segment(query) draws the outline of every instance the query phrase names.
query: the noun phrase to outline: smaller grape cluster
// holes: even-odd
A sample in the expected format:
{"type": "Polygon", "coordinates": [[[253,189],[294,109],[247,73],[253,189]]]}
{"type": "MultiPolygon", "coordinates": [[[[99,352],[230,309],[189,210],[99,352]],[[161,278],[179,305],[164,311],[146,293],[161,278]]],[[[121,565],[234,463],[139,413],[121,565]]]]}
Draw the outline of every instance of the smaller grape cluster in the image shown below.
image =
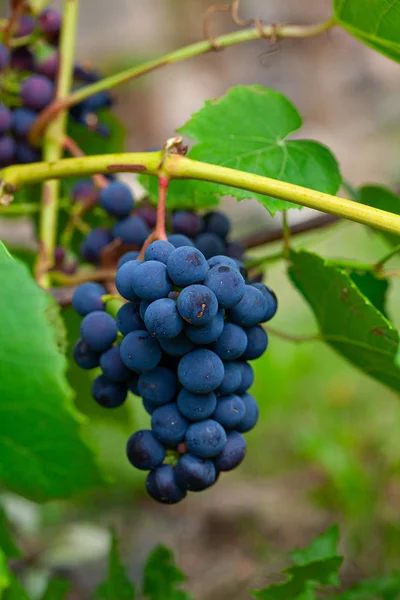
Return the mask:
{"type": "MultiPolygon", "coordinates": [[[[81,338],[75,345],[74,356],[78,365],[88,370],[100,366],[102,372],[94,381],[92,391],[94,400],[108,409],[120,406],[126,399],[128,390],[141,397],[145,409],[151,416],[151,429],[135,432],[127,442],[127,456],[133,467],[149,471],[146,482],[147,491],[154,499],[167,504],[177,503],[185,497],[188,491],[201,491],[213,485],[221,472],[232,470],[240,464],[246,454],[246,443],[243,435],[254,427],[258,419],[258,408],[254,397],[248,392],[255,376],[249,362],[261,356],[267,349],[268,337],[260,323],[270,321],[277,309],[276,295],[262,283],[249,283],[237,260],[222,254],[209,258],[192,244],[175,247],[172,241],[173,236],[189,234],[187,227],[185,233],[173,234],[169,241],[154,241],[146,248],[143,261],[131,256],[120,262],[115,282],[118,292],[126,301],[119,310],[115,319],[107,312],[103,300],[106,290],[98,283],[84,283],[74,292],[73,305],[78,313],[84,317],[81,326],[81,338]]],[[[205,218],[216,230],[223,221],[217,212],[205,218]]],[[[199,243],[199,234],[191,230],[192,237],[199,243]]]]}
{"type": "MultiPolygon", "coordinates": [[[[11,50],[0,42],[0,70],[2,74],[2,90],[0,108],[0,167],[18,163],[29,163],[41,160],[41,149],[30,144],[28,138],[29,133],[40,112],[53,102],[55,91],[55,82],[59,68],[59,38],[61,26],[61,16],[55,9],[45,9],[36,18],[29,14],[25,14],[20,17],[13,33],[13,38],[27,38],[27,43],[11,50]]],[[[97,115],[98,111],[111,105],[111,98],[107,92],[102,92],[92,96],[71,109],[70,113],[73,118],[86,127],[106,136],[109,132],[106,126],[100,122],[97,115]]],[[[97,80],[100,75],[77,64],[74,71],[74,81],[75,87],[97,80]]]]}

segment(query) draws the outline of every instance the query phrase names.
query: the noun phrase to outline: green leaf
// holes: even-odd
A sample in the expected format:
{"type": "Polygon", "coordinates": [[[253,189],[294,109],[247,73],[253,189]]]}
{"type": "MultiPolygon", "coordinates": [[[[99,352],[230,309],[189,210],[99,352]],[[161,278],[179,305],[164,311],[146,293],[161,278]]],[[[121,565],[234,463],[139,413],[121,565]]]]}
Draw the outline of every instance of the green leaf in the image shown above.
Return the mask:
{"type": "Polygon", "coordinates": [[[400,63],[400,43],[398,33],[400,25],[400,0],[367,0],[334,0],[333,4],[335,17],[338,23],[347,30],[352,35],[379,52],[400,63]]]}
{"type": "MultiPolygon", "coordinates": [[[[399,215],[400,213],[400,197],[387,188],[380,186],[369,185],[362,187],[359,191],[359,202],[363,204],[399,215]]],[[[388,232],[384,232],[376,229],[375,231],[385,238],[390,244],[395,245],[400,244],[400,236],[388,232]]]]}
{"type": "Polygon", "coordinates": [[[112,532],[112,536],[111,547],[109,557],[107,580],[96,589],[96,597],[99,600],[134,600],[135,596],[135,590],[133,585],[129,579],[124,566],[121,561],[118,545],[118,541],[115,532],[112,532]]]}
{"type": "Polygon", "coordinates": [[[337,548],[339,533],[337,526],[333,526],[314,540],[306,548],[292,552],[292,559],[295,564],[284,571],[287,576],[287,581],[271,585],[261,590],[252,591],[253,596],[266,600],[315,600],[314,589],[320,586],[330,586],[339,584],[338,574],[343,558],[337,554],[337,548]]]}
{"type": "Polygon", "coordinates": [[[350,270],[349,273],[351,279],[356,285],[363,295],[366,296],[379,312],[380,311],[386,318],[387,316],[385,305],[386,301],[386,296],[389,286],[388,280],[383,279],[379,279],[370,271],[360,271],[350,270]]]}
{"type": "Polygon", "coordinates": [[[46,590],[40,600],[65,600],[68,593],[72,589],[72,584],[68,580],[59,578],[52,578],[49,582],[46,590]]]}
{"type": "Polygon", "coordinates": [[[346,591],[333,597],[337,600],[398,600],[400,593],[400,571],[398,571],[389,576],[373,578],[362,581],[358,583],[346,591]]]}
{"type": "Polygon", "coordinates": [[[9,586],[11,582],[10,578],[10,574],[8,570],[6,555],[4,551],[0,548],[0,600],[4,597],[4,590],[9,586]]]}
{"type": "Polygon", "coordinates": [[[147,561],[144,572],[143,595],[150,600],[192,600],[192,595],[181,589],[182,584],[186,582],[186,578],[182,571],[175,565],[173,554],[171,550],[164,546],[157,546],[151,553],[147,561]]]}
{"type": "Polygon", "coordinates": [[[348,360],[367,374],[395,390],[400,391],[400,371],[396,361],[399,344],[399,334],[393,326],[372,304],[362,293],[344,270],[328,264],[320,256],[303,251],[292,254],[292,265],[289,269],[289,274],[295,285],[310,305],[318,322],[323,340],[348,360]]]}
{"type": "Polygon", "coordinates": [[[65,377],[66,360],[58,348],[64,344],[63,333],[53,299],[35,284],[26,267],[11,257],[4,246],[0,244],[0,271],[2,275],[2,292],[0,296],[0,327],[2,338],[0,353],[0,456],[0,479],[7,486],[25,497],[38,501],[54,498],[63,498],[100,484],[102,480],[92,453],[81,437],[80,428],[81,416],[73,409],[72,394],[65,377]]]}
{"type": "MultiPolygon", "coordinates": [[[[196,160],[232,168],[300,185],[335,195],[342,181],[336,160],[325,146],[309,140],[289,140],[285,139],[302,126],[302,120],[293,104],[283,95],[271,89],[256,85],[234,87],[222,98],[208,101],[178,132],[197,141],[188,156],[196,160]]],[[[273,216],[277,211],[297,207],[293,203],[223,185],[197,181],[172,181],[168,197],[171,207],[187,205],[206,206],[215,202],[215,196],[231,195],[239,199],[257,198],[273,216]]],[[[149,180],[151,195],[156,195],[157,182],[149,180]]]]}
{"type": "Polygon", "coordinates": [[[30,600],[25,590],[20,583],[16,576],[12,572],[8,571],[8,575],[9,579],[8,584],[0,600],[30,600]]]}
{"type": "Polygon", "coordinates": [[[0,551],[8,558],[16,558],[22,555],[21,553],[18,547],[17,547],[9,530],[9,525],[6,514],[3,508],[0,507],[0,551]]]}

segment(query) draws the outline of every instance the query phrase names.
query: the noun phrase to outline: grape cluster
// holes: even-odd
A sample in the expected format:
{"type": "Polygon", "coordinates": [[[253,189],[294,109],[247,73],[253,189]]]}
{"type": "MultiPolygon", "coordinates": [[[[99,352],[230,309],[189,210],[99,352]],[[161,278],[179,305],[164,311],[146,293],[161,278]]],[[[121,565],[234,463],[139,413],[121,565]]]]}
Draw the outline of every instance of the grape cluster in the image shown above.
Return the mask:
{"type": "Polygon", "coordinates": [[[149,471],[146,482],[147,491],[155,500],[170,504],[177,503],[185,497],[188,491],[201,491],[213,485],[221,472],[233,469],[240,464],[246,454],[246,444],[243,435],[254,427],[258,418],[257,402],[248,392],[255,376],[249,362],[261,356],[267,349],[268,337],[260,323],[270,321],[277,309],[276,295],[263,283],[250,283],[239,260],[222,253],[206,258],[218,237],[225,244],[218,247],[227,253],[229,222],[224,215],[215,212],[203,217],[182,211],[172,216],[174,232],[167,241],[154,241],[146,248],[143,261],[129,252],[120,261],[115,282],[118,292],[126,301],[119,310],[115,320],[107,311],[103,301],[106,290],[98,283],[84,283],[76,290],[73,300],[74,309],[84,317],[81,326],[81,339],[75,344],[74,355],[77,365],[86,369],[101,368],[101,374],[94,380],[92,392],[94,398],[102,407],[113,408],[122,405],[129,391],[142,398],[144,408],[151,416],[151,429],[138,431],[127,442],[127,457],[134,467],[149,471]],[[187,236],[190,242],[182,245],[177,243],[177,236],[187,236]]]}
{"type": "MultiPolygon", "coordinates": [[[[2,91],[0,107],[0,168],[17,163],[29,163],[41,160],[41,149],[29,143],[28,134],[40,112],[53,101],[55,92],[55,82],[59,67],[59,37],[61,25],[61,16],[56,10],[46,9],[35,18],[29,14],[24,14],[19,19],[13,34],[14,38],[26,38],[28,43],[11,50],[0,42],[0,70],[2,74],[2,91]]],[[[108,135],[108,129],[98,120],[97,112],[111,104],[110,96],[105,91],[94,95],[73,108],[70,112],[71,116],[86,127],[96,131],[102,135],[108,135]]],[[[77,88],[85,83],[94,81],[99,78],[98,74],[77,65],[74,72],[74,83],[77,88]]]]}

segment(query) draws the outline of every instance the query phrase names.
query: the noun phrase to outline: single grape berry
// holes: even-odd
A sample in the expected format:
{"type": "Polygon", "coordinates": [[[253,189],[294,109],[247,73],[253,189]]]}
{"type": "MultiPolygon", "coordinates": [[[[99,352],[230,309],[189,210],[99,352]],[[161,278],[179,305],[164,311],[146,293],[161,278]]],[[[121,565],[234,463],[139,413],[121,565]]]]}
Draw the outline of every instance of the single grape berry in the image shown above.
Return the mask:
{"type": "Polygon", "coordinates": [[[38,21],[38,25],[40,29],[45,35],[56,36],[60,32],[61,26],[61,17],[60,13],[53,9],[46,9],[39,14],[38,21]]]}
{"type": "Polygon", "coordinates": [[[116,321],[117,329],[125,336],[129,333],[136,330],[144,330],[144,323],[140,315],[139,303],[127,302],[118,310],[116,317],[116,321]]]}
{"type": "Polygon", "coordinates": [[[216,470],[212,461],[203,459],[187,453],[179,458],[175,470],[176,481],[181,488],[190,491],[202,491],[213,485],[216,479],[216,470]]]}
{"type": "Polygon", "coordinates": [[[175,396],[177,388],[177,378],[174,372],[164,367],[159,366],[151,370],[141,374],[138,381],[138,387],[139,395],[153,404],[159,406],[171,402],[175,396]]]}
{"type": "Polygon", "coordinates": [[[222,382],[224,375],[224,368],[221,359],[213,352],[207,349],[197,349],[190,352],[181,358],[178,367],[178,378],[183,386],[188,390],[195,393],[208,393],[215,390],[222,382]]]}
{"type": "Polygon", "coordinates": [[[209,259],[216,255],[224,254],[225,248],[225,243],[221,237],[213,233],[208,232],[204,232],[199,235],[195,238],[195,244],[196,248],[202,252],[206,259],[209,259]]]}
{"type": "Polygon", "coordinates": [[[275,294],[269,287],[262,283],[254,283],[253,286],[257,289],[263,294],[267,301],[267,308],[266,312],[262,321],[265,322],[270,320],[275,314],[277,312],[278,304],[277,298],[275,294]]]}
{"type": "Polygon", "coordinates": [[[218,302],[214,293],[204,285],[194,284],[185,288],[180,292],[177,303],[178,310],[184,320],[193,325],[204,325],[211,321],[216,315],[218,311],[218,302]]]}
{"type": "Polygon", "coordinates": [[[159,341],[160,344],[165,353],[174,357],[180,357],[185,355],[195,348],[195,344],[189,340],[183,332],[176,337],[171,339],[165,338],[160,338],[159,341]]]}
{"type": "Polygon", "coordinates": [[[84,340],[80,339],[75,343],[73,350],[73,356],[76,363],[80,368],[85,369],[93,369],[99,366],[100,362],[100,353],[94,351],[84,340]]]}
{"type": "Polygon", "coordinates": [[[237,265],[234,259],[231,258],[225,255],[217,255],[207,260],[210,269],[211,269],[218,266],[226,266],[230,267],[234,269],[237,269],[237,265]]]}
{"type": "Polygon", "coordinates": [[[129,251],[124,254],[119,260],[117,264],[117,269],[118,269],[124,264],[132,260],[137,260],[139,255],[139,251],[129,251]]]}
{"type": "Polygon", "coordinates": [[[165,464],[150,472],[147,477],[146,484],[146,488],[149,495],[159,502],[167,504],[174,504],[180,502],[186,495],[186,491],[182,490],[177,484],[173,467],[169,464],[165,464]]]}
{"type": "Polygon", "coordinates": [[[137,216],[141,217],[148,225],[150,229],[154,229],[156,225],[157,219],[157,213],[156,208],[150,205],[140,205],[136,211],[137,216]]]}
{"type": "Polygon", "coordinates": [[[94,311],[85,316],[81,324],[81,336],[85,341],[90,346],[97,352],[103,352],[111,346],[117,337],[117,329],[115,321],[111,316],[105,312],[99,311],[94,311]]]}
{"type": "Polygon", "coordinates": [[[100,262],[102,250],[113,241],[113,237],[110,231],[106,228],[102,227],[98,227],[91,230],[83,242],[80,249],[83,259],[88,262],[96,264],[100,262]]]}
{"type": "Polygon", "coordinates": [[[174,300],[167,298],[162,298],[151,303],[145,313],[145,317],[144,319],[147,330],[153,335],[159,338],[166,338],[171,339],[176,337],[183,330],[184,322],[178,311],[174,300]]]}
{"type": "Polygon", "coordinates": [[[18,19],[14,35],[16,38],[29,36],[33,31],[35,27],[35,21],[32,16],[28,15],[23,15],[18,19]]]}
{"type": "Polygon", "coordinates": [[[196,423],[193,423],[189,426],[185,437],[185,441],[188,451],[194,455],[203,458],[209,458],[218,455],[224,448],[227,438],[224,428],[217,422],[211,419],[207,419],[196,423]]]}
{"type": "Polygon", "coordinates": [[[220,265],[214,267],[208,271],[203,283],[206,286],[213,291],[217,298],[220,307],[225,308],[231,307],[238,303],[243,296],[245,291],[245,282],[242,276],[238,270],[229,266],[224,265],[220,265]]]}
{"type": "Polygon", "coordinates": [[[162,464],[166,454],[165,446],[160,443],[151,431],[147,430],[140,430],[131,435],[127,443],[126,451],[129,462],[135,467],[142,470],[151,470],[156,468],[162,464]]]}
{"type": "Polygon", "coordinates": [[[163,444],[174,446],[183,440],[189,425],[189,421],[183,417],[177,407],[176,403],[168,403],[158,408],[153,412],[151,420],[151,427],[154,434],[163,444]]]}
{"type": "Polygon", "coordinates": [[[34,59],[36,72],[52,80],[54,80],[58,74],[60,62],[60,55],[58,51],[52,47],[46,49],[43,53],[36,53],[34,59]]]}
{"type": "Polygon", "coordinates": [[[232,394],[230,395],[223,396],[218,399],[217,405],[212,418],[219,423],[226,429],[234,429],[241,421],[244,417],[246,412],[245,404],[238,395],[232,394]]]}
{"type": "Polygon", "coordinates": [[[232,431],[227,434],[227,441],[222,451],[214,459],[214,463],[217,471],[228,471],[237,467],[244,459],[246,452],[246,443],[243,437],[236,431],[232,431]]]}
{"type": "Polygon", "coordinates": [[[201,282],[205,278],[208,268],[207,261],[200,251],[190,246],[182,246],[175,249],[170,255],[167,262],[167,268],[169,276],[176,285],[181,286],[187,286],[192,284],[201,282]]]}
{"type": "Polygon", "coordinates": [[[20,94],[24,105],[27,108],[35,110],[41,110],[51,102],[54,94],[54,85],[49,79],[41,75],[32,75],[22,83],[20,94]]]}
{"type": "Polygon", "coordinates": [[[119,238],[125,244],[141,247],[148,236],[150,232],[146,222],[141,218],[134,215],[131,215],[118,221],[113,228],[113,234],[115,238],[119,238]]]}
{"type": "Polygon", "coordinates": [[[230,222],[228,218],[222,213],[215,211],[206,214],[204,218],[205,226],[205,231],[212,233],[223,238],[227,237],[229,233],[230,229],[230,222]]]}
{"type": "Polygon", "coordinates": [[[72,298],[72,306],[79,315],[84,316],[95,311],[100,311],[105,309],[105,305],[101,297],[107,293],[104,287],[98,283],[90,282],[85,282],[77,287],[72,298]]]}
{"type": "Polygon", "coordinates": [[[167,265],[168,258],[175,249],[173,245],[169,242],[164,240],[157,240],[153,242],[146,248],[144,257],[146,261],[152,260],[161,262],[167,265]]]}
{"type": "Polygon", "coordinates": [[[240,357],[245,352],[247,345],[247,336],[243,328],[233,323],[225,323],[223,331],[219,338],[213,343],[212,348],[222,360],[234,360],[240,357]]]}
{"type": "Polygon", "coordinates": [[[18,138],[22,138],[27,137],[30,129],[37,117],[37,113],[29,109],[23,108],[17,108],[12,115],[12,128],[14,135],[18,138]]]}
{"type": "Polygon", "coordinates": [[[135,202],[130,188],[124,183],[117,181],[111,181],[109,185],[101,190],[99,194],[99,202],[103,209],[112,216],[120,217],[127,217],[133,209],[135,202]]]}
{"type": "Polygon", "coordinates": [[[195,237],[203,230],[204,226],[204,222],[203,218],[199,215],[190,211],[184,210],[174,212],[172,218],[172,228],[173,232],[179,234],[183,234],[189,237],[195,237]]]}
{"type": "Polygon", "coordinates": [[[105,375],[99,375],[94,381],[92,387],[92,395],[98,404],[105,408],[116,408],[122,405],[126,399],[127,393],[127,387],[123,384],[110,381],[105,375]]]}
{"type": "Polygon", "coordinates": [[[168,235],[168,241],[176,248],[183,246],[190,246],[194,247],[195,245],[193,241],[188,237],[186,235],[178,234],[170,234],[172,235],[168,235]]]}
{"type": "Polygon", "coordinates": [[[81,179],[73,186],[71,194],[73,202],[84,202],[89,200],[93,200],[97,195],[97,191],[90,179],[81,179]]]}
{"type": "Polygon", "coordinates": [[[241,373],[241,381],[239,386],[236,390],[236,394],[244,394],[252,385],[254,381],[254,373],[253,369],[249,363],[245,362],[239,362],[241,373]]]}
{"type": "Polygon", "coordinates": [[[200,326],[186,325],[185,332],[189,340],[199,345],[207,345],[213,342],[221,335],[224,328],[224,311],[219,311],[215,317],[210,322],[205,325],[200,326]]]}
{"type": "Polygon", "coordinates": [[[264,329],[260,326],[256,325],[245,330],[247,338],[247,345],[246,349],[241,358],[245,360],[253,360],[259,358],[266,350],[268,346],[268,336],[264,329]]]}
{"type": "Polygon", "coordinates": [[[121,358],[119,346],[114,346],[102,353],[100,360],[100,364],[103,374],[110,380],[118,383],[123,382],[127,382],[130,378],[132,373],[123,362],[121,358]]]}
{"type": "Polygon", "coordinates": [[[172,284],[168,276],[166,264],[156,261],[146,261],[142,263],[134,270],[132,278],[133,282],[133,290],[140,298],[151,301],[166,297],[172,288],[172,284]]]}
{"type": "Polygon", "coordinates": [[[236,430],[241,433],[249,432],[256,424],[258,420],[259,414],[258,406],[254,397],[247,393],[245,393],[240,396],[245,406],[246,410],[245,416],[243,418],[240,423],[236,426],[236,430]]]}
{"type": "Polygon", "coordinates": [[[228,311],[228,315],[233,322],[244,327],[250,327],[263,321],[268,307],[266,298],[264,296],[258,289],[251,285],[246,285],[244,295],[238,303],[228,311]]]}
{"type": "Polygon", "coordinates": [[[229,361],[224,363],[224,377],[219,387],[217,388],[216,393],[223,395],[227,395],[232,394],[237,392],[241,384],[242,380],[242,364],[237,361],[229,361]]]}
{"type": "Polygon", "coordinates": [[[128,368],[139,372],[153,370],[159,363],[162,356],[162,352],[157,340],[146,331],[137,330],[130,333],[125,337],[121,344],[121,357],[123,361],[128,368]]]}
{"type": "Polygon", "coordinates": [[[141,261],[135,259],[127,262],[118,268],[116,275],[115,282],[116,287],[120,295],[124,298],[133,302],[137,302],[141,300],[135,293],[133,288],[134,272],[142,263],[141,261]]]}
{"type": "Polygon", "coordinates": [[[216,395],[212,392],[205,394],[195,394],[183,388],[179,393],[177,399],[177,404],[179,409],[183,416],[184,416],[191,421],[201,421],[211,416],[216,408],[217,402],[216,395]]]}

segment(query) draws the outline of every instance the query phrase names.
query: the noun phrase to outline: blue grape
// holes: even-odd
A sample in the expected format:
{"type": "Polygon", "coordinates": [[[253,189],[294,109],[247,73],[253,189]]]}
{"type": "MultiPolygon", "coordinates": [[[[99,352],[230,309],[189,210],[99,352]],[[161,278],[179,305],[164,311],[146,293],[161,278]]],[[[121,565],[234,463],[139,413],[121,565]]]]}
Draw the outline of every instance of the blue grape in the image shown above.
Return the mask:
{"type": "Polygon", "coordinates": [[[17,108],[12,115],[12,127],[14,135],[19,138],[23,138],[27,137],[30,129],[37,117],[37,113],[31,110],[24,108],[17,108]]]}
{"type": "Polygon", "coordinates": [[[141,300],[139,306],[140,315],[143,321],[144,321],[145,315],[146,312],[148,307],[150,306],[151,302],[146,300],[141,300]]]}
{"type": "Polygon", "coordinates": [[[34,58],[34,63],[36,72],[50,79],[54,80],[58,74],[60,63],[60,56],[59,52],[55,49],[50,50],[46,49],[47,51],[42,54],[36,54],[34,58]]]}
{"type": "Polygon", "coordinates": [[[224,242],[221,237],[218,236],[213,233],[205,232],[198,235],[195,239],[195,245],[202,253],[206,259],[209,259],[216,255],[220,255],[224,254],[225,248],[224,242]]]}
{"type": "Polygon", "coordinates": [[[135,204],[131,189],[125,184],[118,181],[111,181],[108,186],[100,190],[99,197],[99,203],[105,211],[109,214],[120,218],[128,216],[133,209],[135,204]]]}
{"type": "Polygon", "coordinates": [[[21,37],[29,36],[33,31],[35,27],[35,21],[32,16],[28,15],[23,15],[18,19],[16,29],[14,35],[16,38],[21,37]]]}
{"type": "Polygon", "coordinates": [[[263,320],[267,310],[267,300],[258,289],[251,285],[246,285],[246,289],[242,298],[236,305],[229,310],[228,315],[233,322],[244,327],[250,327],[257,324],[263,320]]]}
{"type": "Polygon", "coordinates": [[[139,395],[153,404],[159,406],[171,402],[175,396],[177,388],[177,378],[174,372],[164,367],[159,366],[154,369],[141,374],[138,383],[138,387],[139,395]]]}
{"type": "Polygon", "coordinates": [[[176,337],[183,330],[184,322],[178,311],[174,300],[167,298],[162,298],[151,303],[145,313],[145,324],[148,331],[159,338],[166,338],[171,339],[176,337]]]}
{"type": "Polygon", "coordinates": [[[137,396],[141,395],[139,394],[138,385],[139,375],[135,373],[131,373],[131,377],[127,385],[129,391],[135,395],[137,396]]]}
{"type": "Polygon", "coordinates": [[[218,399],[217,405],[212,418],[219,423],[226,429],[234,429],[243,419],[246,413],[246,408],[244,403],[239,396],[231,393],[230,395],[222,396],[218,399]]]}
{"type": "Polygon", "coordinates": [[[178,310],[182,317],[189,323],[195,325],[204,325],[211,321],[216,315],[218,311],[218,302],[214,293],[208,288],[202,285],[194,284],[185,288],[180,292],[177,303],[178,310]]]}
{"type": "Polygon", "coordinates": [[[240,357],[245,352],[247,345],[247,336],[243,328],[233,323],[226,322],[224,326],[223,332],[212,346],[212,348],[222,360],[234,360],[240,357]]]}
{"type": "Polygon", "coordinates": [[[224,375],[224,368],[221,359],[213,352],[207,349],[197,349],[190,352],[181,358],[178,367],[178,377],[182,385],[188,390],[195,393],[208,393],[215,390],[222,382],[224,375]]]}
{"type": "Polygon", "coordinates": [[[75,114],[83,114],[94,113],[104,108],[108,107],[112,105],[112,99],[108,91],[102,91],[94,94],[86,98],[75,107],[75,114]]]}
{"type": "Polygon", "coordinates": [[[268,336],[264,329],[260,326],[256,325],[245,330],[247,338],[247,345],[246,349],[241,358],[245,360],[253,360],[259,358],[266,350],[268,346],[268,336]]]}
{"type": "Polygon", "coordinates": [[[192,491],[202,491],[213,485],[216,479],[216,470],[212,460],[205,460],[187,453],[180,457],[175,468],[175,474],[176,480],[180,488],[192,491]]]}
{"type": "Polygon", "coordinates": [[[142,403],[143,407],[148,414],[151,415],[152,415],[157,408],[159,408],[159,405],[155,404],[150,401],[143,398],[142,399],[142,403]]]}
{"type": "Polygon", "coordinates": [[[84,316],[95,311],[100,311],[105,309],[105,305],[101,297],[106,294],[105,288],[100,284],[92,282],[85,282],[77,287],[72,298],[72,306],[79,315],[84,316]]]}
{"type": "Polygon", "coordinates": [[[47,106],[52,100],[54,93],[54,85],[49,79],[41,75],[31,75],[22,83],[20,93],[23,104],[27,108],[35,110],[41,110],[47,106]]]}
{"type": "Polygon", "coordinates": [[[165,353],[174,357],[179,357],[183,356],[195,348],[195,344],[189,340],[183,332],[174,338],[170,339],[164,338],[160,338],[159,341],[160,344],[165,353]]]}
{"type": "Polygon", "coordinates": [[[183,246],[190,246],[194,247],[195,245],[192,240],[185,235],[179,234],[170,234],[172,235],[168,235],[168,241],[176,248],[183,246]]]}
{"type": "Polygon", "coordinates": [[[215,317],[210,322],[205,325],[199,326],[190,325],[188,324],[185,329],[185,332],[188,338],[193,342],[197,344],[206,345],[211,343],[217,339],[222,333],[224,326],[224,311],[219,311],[215,317]]]}
{"type": "Polygon", "coordinates": [[[100,362],[100,353],[96,352],[83,340],[79,339],[75,344],[73,350],[73,356],[76,363],[80,368],[85,369],[93,369],[99,366],[100,362]]]}
{"type": "Polygon", "coordinates": [[[16,145],[16,152],[15,150],[16,159],[18,163],[27,164],[35,162],[39,162],[41,159],[41,150],[32,146],[28,143],[24,141],[18,141],[16,145]]]}
{"type": "Polygon", "coordinates": [[[94,381],[92,387],[92,395],[98,404],[105,408],[116,408],[120,406],[125,402],[127,394],[127,388],[124,384],[111,381],[104,375],[99,375],[94,381]]]}
{"type": "Polygon", "coordinates": [[[168,276],[166,264],[156,261],[145,261],[136,268],[133,274],[133,290],[139,297],[145,300],[152,301],[162,298],[165,298],[172,289],[172,284],[168,276]]]}
{"type": "Polygon", "coordinates": [[[232,241],[228,241],[226,247],[226,253],[230,258],[239,260],[240,261],[242,260],[245,249],[243,245],[238,242],[232,241]]]}
{"type": "Polygon", "coordinates": [[[125,244],[141,247],[148,236],[150,232],[148,227],[144,220],[134,215],[132,215],[118,221],[113,228],[113,234],[115,238],[119,238],[125,244]]]}
{"type": "Polygon", "coordinates": [[[122,265],[117,271],[115,280],[115,284],[118,291],[120,295],[124,298],[133,302],[138,302],[140,299],[135,293],[133,288],[134,274],[136,270],[142,262],[138,260],[131,260],[122,265]]]}
{"type": "Polygon", "coordinates": [[[14,161],[16,153],[16,144],[14,140],[11,136],[7,135],[0,135],[0,165],[9,165],[14,161]]]}
{"type": "Polygon", "coordinates": [[[116,318],[116,322],[117,328],[124,336],[133,331],[138,330],[144,330],[144,323],[140,316],[139,307],[138,303],[127,302],[118,311],[116,318]]]}
{"type": "Polygon", "coordinates": [[[202,231],[204,227],[204,222],[203,218],[199,215],[190,211],[184,210],[174,212],[172,218],[172,228],[175,233],[179,234],[183,234],[190,237],[194,237],[202,231]]]}
{"type": "Polygon", "coordinates": [[[185,439],[186,446],[189,452],[194,455],[203,458],[209,458],[218,455],[223,449],[227,439],[226,433],[223,427],[217,422],[211,419],[207,419],[196,423],[193,423],[188,427],[185,439]]]}
{"type": "Polygon", "coordinates": [[[217,255],[212,257],[207,261],[210,269],[211,269],[218,266],[226,266],[230,267],[234,269],[237,269],[237,264],[234,259],[231,258],[225,255],[217,255]]]}
{"type": "Polygon", "coordinates": [[[131,369],[137,371],[148,371],[154,369],[160,362],[162,355],[161,349],[156,339],[151,336],[147,331],[138,330],[130,333],[125,337],[121,344],[121,357],[126,366],[131,369]]]}
{"type": "Polygon", "coordinates": [[[98,227],[91,230],[81,245],[81,254],[84,260],[91,263],[98,264],[100,261],[102,250],[113,241],[113,237],[110,231],[106,228],[102,227],[98,227]]]}
{"type": "Polygon", "coordinates": [[[44,9],[39,15],[38,20],[38,24],[40,31],[46,35],[55,36],[60,32],[61,26],[61,16],[59,12],[53,9],[44,9]]]}
{"type": "Polygon", "coordinates": [[[188,420],[183,417],[179,411],[176,403],[168,403],[156,409],[152,414],[151,423],[152,430],[155,436],[164,444],[174,446],[184,439],[189,424],[188,420]]]}
{"type": "Polygon", "coordinates": [[[242,369],[241,365],[243,364],[236,361],[231,361],[227,362],[224,362],[224,377],[219,387],[217,388],[216,393],[222,395],[226,395],[235,393],[239,388],[241,384],[242,380],[242,369]]]}
{"type": "Polygon", "coordinates": [[[262,283],[254,283],[253,286],[257,289],[263,294],[267,301],[267,309],[262,320],[264,322],[269,321],[275,314],[277,312],[278,304],[277,298],[275,294],[269,287],[262,283]]]}
{"type": "Polygon", "coordinates": [[[163,240],[157,240],[153,242],[146,248],[144,257],[146,261],[153,260],[161,262],[166,265],[169,257],[171,253],[175,250],[174,246],[170,242],[163,240]]]}
{"type": "Polygon", "coordinates": [[[146,484],[146,488],[149,495],[159,502],[167,504],[174,504],[180,502],[186,495],[186,491],[182,490],[177,484],[173,467],[169,464],[165,464],[150,472],[147,477],[146,484]]]}
{"type": "Polygon", "coordinates": [[[254,397],[247,393],[245,393],[240,396],[245,405],[246,411],[244,418],[241,421],[235,428],[238,432],[243,433],[247,432],[254,428],[258,420],[259,414],[258,406],[254,397]]]}
{"type": "Polygon", "coordinates": [[[10,57],[10,53],[8,48],[2,43],[0,43],[0,71],[4,71],[3,70],[7,65],[9,61],[10,57]]]}
{"type": "Polygon", "coordinates": [[[216,266],[209,270],[204,280],[204,285],[211,289],[216,296],[220,307],[227,308],[234,306],[243,296],[245,292],[245,282],[242,276],[238,270],[229,266],[223,265],[216,266]]]}
{"type": "Polygon", "coordinates": [[[241,371],[241,382],[239,386],[236,391],[237,394],[244,394],[252,385],[254,381],[254,373],[253,369],[249,363],[245,362],[239,362],[240,367],[241,371]]]}
{"type": "Polygon", "coordinates": [[[223,238],[227,237],[229,233],[230,229],[230,222],[228,218],[223,214],[216,211],[207,213],[204,218],[205,226],[205,231],[212,233],[223,238]]]}
{"type": "Polygon", "coordinates": [[[167,265],[168,274],[174,283],[179,286],[188,286],[188,285],[200,282],[205,278],[208,268],[208,266],[205,258],[200,251],[195,248],[188,246],[182,246],[175,249],[168,258],[167,265]]]}
{"type": "Polygon", "coordinates": [[[100,360],[100,364],[103,374],[110,380],[119,383],[128,381],[132,374],[123,362],[121,358],[119,346],[114,346],[102,353],[100,360]]]}
{"type": "Polygon", "coordinates": [[[129,251],[124,254],[119,260],[117,264],[117,269],[118,269],[124,264],[132,260],[134,260],[138,259],[139,253],[139,251],[129,251]]]}
{"type": "Polygon", "coordinates": [[[242,435],[236,431],[232,431],[227,434],[227,441],[222,451],[214,459],[214,463],[217,471],[228,471],[237,467],[244,459],[246,452],[246,443],[242,435]]]}
{"type": "Polygon", "coordinates": [[[108,313],[100,311],[94,311],[85,316],[81,324],[81,336],[96,352],[103,352],[111,346],[117,337],[117,329],[115,321],[108,313]]]}
{"type": "Polygon", "coordinates": [[[126,451],[129,462],[135,467],[142,470],[151,470],[156,468],[162,464],[166,454],[166,449],[156,438],[150,430],[140,430],[131,435],[127,443],[126,451]]]}
{"type": "Polygon", "coordinates": [[[72,189],[71,195],[74,202],[84,202],[92,199],[97,195],[97,191],[90,179],[81,179],[75,183],[72,189]]]}
{"type": "Polygon", "coordinates": [[[0,104],[0,134],[3,134],[7,132],[11,127],[13,120],[13,115],[9,108],[8,108],[2,104],[0,104]]]}
{"type": "Polygon", "coordinates": [[[191,421],[198,421],[203,420],[211,416],[215,409],[217,404],[217,400],[215,394],[211,392],[207,394],[195,394],[184,389],[179,392],[177,399],[177,404],[180,411],[185,417],[191,421]]]}
{"type": "Polygon", "coordinates": [[[140,205],[136,211],[137,216],[139,216],[146,222],[150,229],[154,229],[156,225],[157,219],[157,212],[155,207],[150,205],[140,205]]]}

